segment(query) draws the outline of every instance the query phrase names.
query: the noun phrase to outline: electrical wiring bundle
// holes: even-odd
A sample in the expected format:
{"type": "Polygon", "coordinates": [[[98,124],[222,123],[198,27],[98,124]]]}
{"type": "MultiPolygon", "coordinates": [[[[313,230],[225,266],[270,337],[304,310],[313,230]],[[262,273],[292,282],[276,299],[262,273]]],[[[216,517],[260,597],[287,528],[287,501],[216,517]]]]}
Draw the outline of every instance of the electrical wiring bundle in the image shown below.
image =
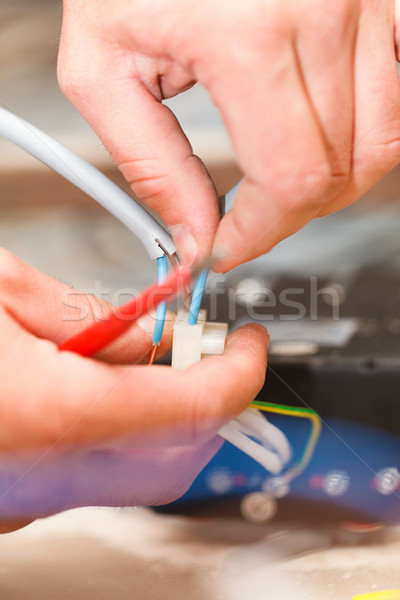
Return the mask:
{"type": "MultiPolygon", "coordinates": [[[[167,301],[187,289],[193,277],[197,274],[189,310],[178,316],[174,329],[174,339],[172,365],[176,368],[185,368],[207,355],[220,354],[224,351],[227,324],[206,323],[204,311],[200,311],[208,273],[207,265],[196,271],[177,265],[179,261],[173,241],[169,233],[141,206],[102,173],[66,147],[20,117],[0,107],[0,134],[19,146],[68,180],[104,207],[138,237],[152,259],[157,259],[158,283],[151,286],[130,302],[114,311],[104,320],[97,323],[60,345],[60,350],[68,350],[84,356],[92,356],[125,332],[137,318],[153,309],[157,309],[153,337],[153,348],[150,355],[149,364],[153,362],[162,337],[165,321],[167,301]],[[175,269],[167,275],[167,256],[175,269]]],[[[288,482],[305,469],[312,455],[319,436],[320,422],[316,414],[309,410],[254,402],[252,406],[233,421],[220,429],[219,435],[247,454],[273,474],[280,474],[291,459],[290,444],[282,431],[268,421],[260,411],[307,418],[311,421],[312,430],[301,460],[285,473],[285,477],[288,482]]],[[[237,186],[224,197],[221,214],[232,206],[237,186]]]]}

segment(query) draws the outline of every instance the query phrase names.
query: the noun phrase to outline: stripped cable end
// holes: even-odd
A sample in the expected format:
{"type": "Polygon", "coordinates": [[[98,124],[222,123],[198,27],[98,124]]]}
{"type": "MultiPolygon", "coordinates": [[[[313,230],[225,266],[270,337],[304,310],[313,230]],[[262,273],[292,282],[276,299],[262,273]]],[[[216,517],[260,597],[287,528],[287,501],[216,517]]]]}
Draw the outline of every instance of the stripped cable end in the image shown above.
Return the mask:
{"type": "Polygon", "coordinates": [[[148,364],[151,365],[154,363],[155,358],[158,346],[158,344],[154,344],[156,345],[153,345],[150,355],[148,364]]]}

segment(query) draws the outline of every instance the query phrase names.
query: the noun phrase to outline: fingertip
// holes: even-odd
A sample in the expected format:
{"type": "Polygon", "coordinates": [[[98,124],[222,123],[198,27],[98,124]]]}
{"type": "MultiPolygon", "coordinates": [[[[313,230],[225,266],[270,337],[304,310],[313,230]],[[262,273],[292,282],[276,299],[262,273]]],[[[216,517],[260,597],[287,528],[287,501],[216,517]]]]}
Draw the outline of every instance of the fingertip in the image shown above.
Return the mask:
{"type": "Polygon", "coordinates": [[[210,255],[220,219],[218,197],[213,183],[206,169],[198,156],[192,155],[182,163],[172,182],[167,196],[164,202],[152,207],[160,214],[170,231],[182,262],[189,267],[207,259],[210,255]]]}
{"type": "Polygon", "coordinates": [[[199,247],[198,243],[186,225],[178,224],[170,227],[171,234],[179,255],[182,261],[186,266],[191,267],[198,258],[199,252],[199,247]]]}
{"type": "Polygon", "coordinates": [[[243,346],[252,349],[258,349],[263,348],[267,349],[270,337],[266,328],[262,324],[251,323],[240,327],[230,334],[227,339],[226,350],[235,350],[243,346]]]}
{"type": "MultiPolygon", "coordinates": [[[[157,315],[156,311],[151,311],[145,315],[137,320],[137,324],[143,331],[152,336],[154,329],[157,315]]],[[[163,332],[163,336],[168,334],[172,331],[175,321],[176,315],[171,311],[166,311],[164,328],[163,332]]]]}
{"type": "Polygon", "coordinates": [[[265,328],[258,324],[251,324],[240,327],[228,337],[225,355],[243,370],[252,381],[252,384],[257,391],[261,388],[264,382],[267,366],[267,351],[269,339],[269,335],[265,328]]]}
{"type": "MultiPolygon", "coordinates": [[[[231,262],[231,249],[226,244],[222,243],[215,239],[212,250],[212,270],[217,273],[225,274],[229,269],[226,265],[231,262]]],[[[218,239],[218,230],[217,232],[217,237],[218,239]]]]}
{"type": "MultiPolygon", "coordinates": [[[[153,346],[152,338],[156,319],[156,313],[152,311],[134,323],[130,330],[98,354],[96,358],[111,364],[137,364],[146,363],[153,346]]],[[[176,317],[172,311],[167,311],[166,313],[164,329],[161,341],[157,348],[156,355],[157,360],[165,355],[170,350],[172,343],[173,329],[176,317]]]]}
{"type": "Polygon", "coordinates": [[[188,369],[192,382],[197,381],[200,389],[207,382],[208,396],[196,404],[198,423],[206,423],[211,414],[215,422],[219,427],[233,419],[244,410],[256,396],[264,385],[267,363],[267,356],[268,334],[264,327],[256,324],[251,324],[240,328],[228,336],[225,352],[222,356],[206,358],[188,369]]]}

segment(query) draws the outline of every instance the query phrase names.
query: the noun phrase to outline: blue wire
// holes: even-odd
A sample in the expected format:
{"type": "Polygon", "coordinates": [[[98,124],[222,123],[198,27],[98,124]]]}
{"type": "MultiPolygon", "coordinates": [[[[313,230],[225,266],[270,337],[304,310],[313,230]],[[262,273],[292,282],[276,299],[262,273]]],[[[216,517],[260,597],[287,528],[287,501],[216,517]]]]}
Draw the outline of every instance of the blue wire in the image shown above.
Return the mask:
{"type": "Polygon", "coordinates": [[[204,269],[206,270],[201,271],[196,281],[195,286],[193,293],[189,312],[188,321],[188,325],[193,325],[197,324],[198,317],[202,299],[207,278],[208,274],[208,269],[204,269]]]}
{"type": "MultiPolygon", "coordinates": [[[[163,302],[158,305],[156,313],[156,320],[154,329],[153,334],[153,345],[160,344],[161,341],[165,323],[166,311],[166,302],[163,302]]],[[[165,254],[157,259],[158,281],[159,285],[165,281],[167,274],[167,260],[165,254]]]]}
{"type": "MultiPolygon", "coordinates": [[[[193,293],[188,318],[188,324],[193,325],[197,324],[199,312],[207,278],[208,274],[208,270],[204,270],[198,276],[193,293]]],[[[221,216],[233,208],[234,200],[240,183],[241,181],[233,187],[223,198],[223,202],[221,206],[221,216]]]]}

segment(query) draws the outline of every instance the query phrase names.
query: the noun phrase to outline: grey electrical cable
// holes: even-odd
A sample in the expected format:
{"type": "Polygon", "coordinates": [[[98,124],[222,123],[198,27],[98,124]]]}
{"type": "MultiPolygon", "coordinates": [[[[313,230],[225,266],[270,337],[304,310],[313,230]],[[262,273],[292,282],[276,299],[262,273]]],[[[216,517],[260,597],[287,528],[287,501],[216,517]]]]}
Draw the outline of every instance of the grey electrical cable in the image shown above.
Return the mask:
{"type": "Polygon", "coordinates": [[[152,216],[133,199],[102,173],[66,147],[18,116],[0,107],[0,134],[26,151],[51,168],[95,200],[105,208],[132,231],[139,238],[149,255],[153,259],[163,256],[164,252],[159,243],[171,255],[176,252],[171,236],[152,216]]]}
{"type": "Polygon", "coordinates": [[[242,179],[232,188],[223,196],[219,198],[220,206],[220,210],[221,216],[223,216],[232,209],[234,205],[235,199],[239,186],[243,180],[242,179]]]}

